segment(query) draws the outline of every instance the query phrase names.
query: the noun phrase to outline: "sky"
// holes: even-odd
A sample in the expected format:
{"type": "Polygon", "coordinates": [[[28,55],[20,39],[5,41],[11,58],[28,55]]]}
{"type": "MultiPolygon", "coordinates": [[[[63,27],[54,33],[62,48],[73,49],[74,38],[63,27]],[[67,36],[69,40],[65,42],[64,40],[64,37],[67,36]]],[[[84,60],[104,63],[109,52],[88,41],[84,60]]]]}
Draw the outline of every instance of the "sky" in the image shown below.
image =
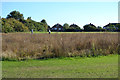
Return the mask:
{"type": "Polygon", "coordinates": [[[31,17],[34,20],[38,22],[40,22],[44,18],[51,27],[57,23],[61,24],[62,26],[64,23],[68,23],[70,25],[74,23],[75,24],[76,24],[82,28],[85,25],[91,23],[97,26],[101,26],[102,27],[107,24],[110,23],[117,23],[118,21],[118,2],[112,2],[114,1],[108,2],[89,2],[85,1],[87,2],[2,2],[2,17],[5,18],[10,12],[15,10],[18,11],[23,14],[24,18],[27,19],[27,17],[31,17]]]}

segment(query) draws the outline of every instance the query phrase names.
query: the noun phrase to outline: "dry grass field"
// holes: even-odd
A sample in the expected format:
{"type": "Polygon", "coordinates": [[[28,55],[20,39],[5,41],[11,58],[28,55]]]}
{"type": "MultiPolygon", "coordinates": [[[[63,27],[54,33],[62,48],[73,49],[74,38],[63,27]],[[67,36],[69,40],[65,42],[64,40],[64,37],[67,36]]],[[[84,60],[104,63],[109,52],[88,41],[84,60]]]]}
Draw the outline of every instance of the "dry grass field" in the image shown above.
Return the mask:
{"type": "Polygon", "coordinates": [[[57,33],[53,34],[43,33],[39,34],[21,33],[10,33],[8,34],[2,34],[2,59],[5,60],[14,60],[31,59],[41,59],[46,58],[63,57],[69,57],[80,56],[82,57],[87,56],[87,57],[103,55],[113,54],[117,54],[118,52],[119,45],[118,44],[118,33],[82,33],[74,33],[70,34],[66,33],[58,34],[57,33]]]}

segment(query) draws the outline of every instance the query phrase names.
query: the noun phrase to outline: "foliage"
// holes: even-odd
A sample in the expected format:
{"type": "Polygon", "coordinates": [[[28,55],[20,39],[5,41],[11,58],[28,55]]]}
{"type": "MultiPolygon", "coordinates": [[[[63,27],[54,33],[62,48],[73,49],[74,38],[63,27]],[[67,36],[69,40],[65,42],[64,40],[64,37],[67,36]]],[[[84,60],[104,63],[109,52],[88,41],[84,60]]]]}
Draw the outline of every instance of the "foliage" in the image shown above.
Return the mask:
{"type": "Polygon", "coordinates": [[[66,27],[65,31],[70,32],[76,32],[81,31],[81,29],[78,25],[74,24],[72,24],[67,28],[66,27]]]}
{"type": "Polygon", "coordinates": [[[44,18],[41,22],[37,22],[31,19],[33,18],[29,17],[28,16],[27,20],[24,20],[24,18],[23,14],[22,14],[18,11],[12,11],[12,13],[11,11],[9,15],[8,13],[6,20],[5,18],[2,18],[2,30],[4,31],[1,31],[6,33],[9,32],[20,32],[31,31],[33,29],[35,31],[37,31],[46,32],[48,28],[47,22],[46,22],[44,18]]]}
{"type": "Polygon", "coordinates": [[[119,31],[120,33],[120,24],[116,24],[117,31],[119,31]]]}
{"type": "Polygon", "coordinates": [[[116,30],[115,25],[110,24],[107,28],[106,26],[107,31],[115,31],[116,30]]]}
{"type": "Polygon", "coordinates": [[[31,19],[32,18],[27,18],[29,19],[25,20],[25,25],[29,28],[30,32],[33,28],[34,31],[39,31],[43,32],[47,31],[48,25],[40,22],[37,22],[31,19]]]}
{"type": "Polygon", "coordinates": [[[32,20],[31,17],[28,17],[27,20],[32,20]]]}
{"type": "Polygon", "coordinates": [[[45,29],[43,30],[46,31],[47,31],[48,27],[48,25],[45,19],[44,18],[41,22],[41,23],[45,29]]]}
{"type": "Polygon", "coordinates": [[[44,19],[40,22],[47,25],[47,23],[45,19],[44,19]]]}
{"type": "Polygon", "coordinates": [[[99,25],[96,29],[96,31],[101,32],[102,30],[102,32],[106,30],[101,27],[99,25]]]}
{"type": "Polygon", "coordinates": [[[107,30],[105,31],[111,31],[109,32],[113,31],[111,32],[120,31],[120,23],[109,23],[109,24],[104,26],[103,28],[107,30]]]}
{"type": "Polygon", "coordinates": [[[7,15],[7,19],[12,18],[17,19],[15,20],[20,20],[24,19],[23,14],[22,14],[18,11],[11,11],[13,12],[9,12],[11,13],[7,15]]]}
{"type": "Polygon", "coordinates": [[[28,31],[28,29],[24,24],[13,18],[9,18],[9,19],[2,18],[2,32],[8,33],[9,32],[24,32],[28,31]]]}
{"type": "Polygon", "coordinates": [[[108,29],[110,31],[115,31],[116,29],[114,25],[110,25],[108,29]]]}
{"type": "Polygon", "coordinates": [[[63,30],[65,31],[69,28],[69,24],[65,23],[63,26],[63,30]]]}
{"type": "Polygon", "coordinates": [[[82,27],[84,27],[84,31],[96,31],[96,26],[90,23],[91,24],[88,24],[84,26],[82,27]]]}

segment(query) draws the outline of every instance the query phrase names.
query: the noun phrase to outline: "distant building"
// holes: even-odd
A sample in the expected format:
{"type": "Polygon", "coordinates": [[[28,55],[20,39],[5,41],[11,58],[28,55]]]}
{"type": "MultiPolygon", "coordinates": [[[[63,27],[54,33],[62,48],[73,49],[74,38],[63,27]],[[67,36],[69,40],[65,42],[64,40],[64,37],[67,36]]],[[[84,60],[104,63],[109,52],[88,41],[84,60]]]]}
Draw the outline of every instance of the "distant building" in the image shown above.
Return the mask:
{"type": "Polygon", "coordinates": [[[58,31],[59,32],[63,31],[63,26],[59,24],[55,24],[52,28],[51,30],[54,31],[58,31]]]}

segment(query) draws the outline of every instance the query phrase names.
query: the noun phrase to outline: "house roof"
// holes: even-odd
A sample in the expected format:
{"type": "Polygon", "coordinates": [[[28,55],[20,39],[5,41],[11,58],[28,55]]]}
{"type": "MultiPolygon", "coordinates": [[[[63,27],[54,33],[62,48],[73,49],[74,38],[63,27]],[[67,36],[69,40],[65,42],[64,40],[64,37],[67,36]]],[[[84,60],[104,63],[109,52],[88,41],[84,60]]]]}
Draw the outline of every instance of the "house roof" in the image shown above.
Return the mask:
{"type": "Polygon", "coordinates": [[[51,28],[57,27],[59,27],[63,28],[63,26],[58,23],[56,24],[51,28]]]}
{"type": "Polygon", "coordinates": [[[79,26],[75,24],[71,24],[70,27],[79,27],[79,26]]]}
{"type": "Polygon", "coordinates": [[[109,25],[113,25],[120,24],[120,23],[110,23],[106,25],[103,27],[108,27],[109,25]]]}
{"type": "Polygon", "coordinates": [[[96,27],[94,24],[90,23],[91,24],[86,24],[85,27],[87,25],[96,27]]]}

